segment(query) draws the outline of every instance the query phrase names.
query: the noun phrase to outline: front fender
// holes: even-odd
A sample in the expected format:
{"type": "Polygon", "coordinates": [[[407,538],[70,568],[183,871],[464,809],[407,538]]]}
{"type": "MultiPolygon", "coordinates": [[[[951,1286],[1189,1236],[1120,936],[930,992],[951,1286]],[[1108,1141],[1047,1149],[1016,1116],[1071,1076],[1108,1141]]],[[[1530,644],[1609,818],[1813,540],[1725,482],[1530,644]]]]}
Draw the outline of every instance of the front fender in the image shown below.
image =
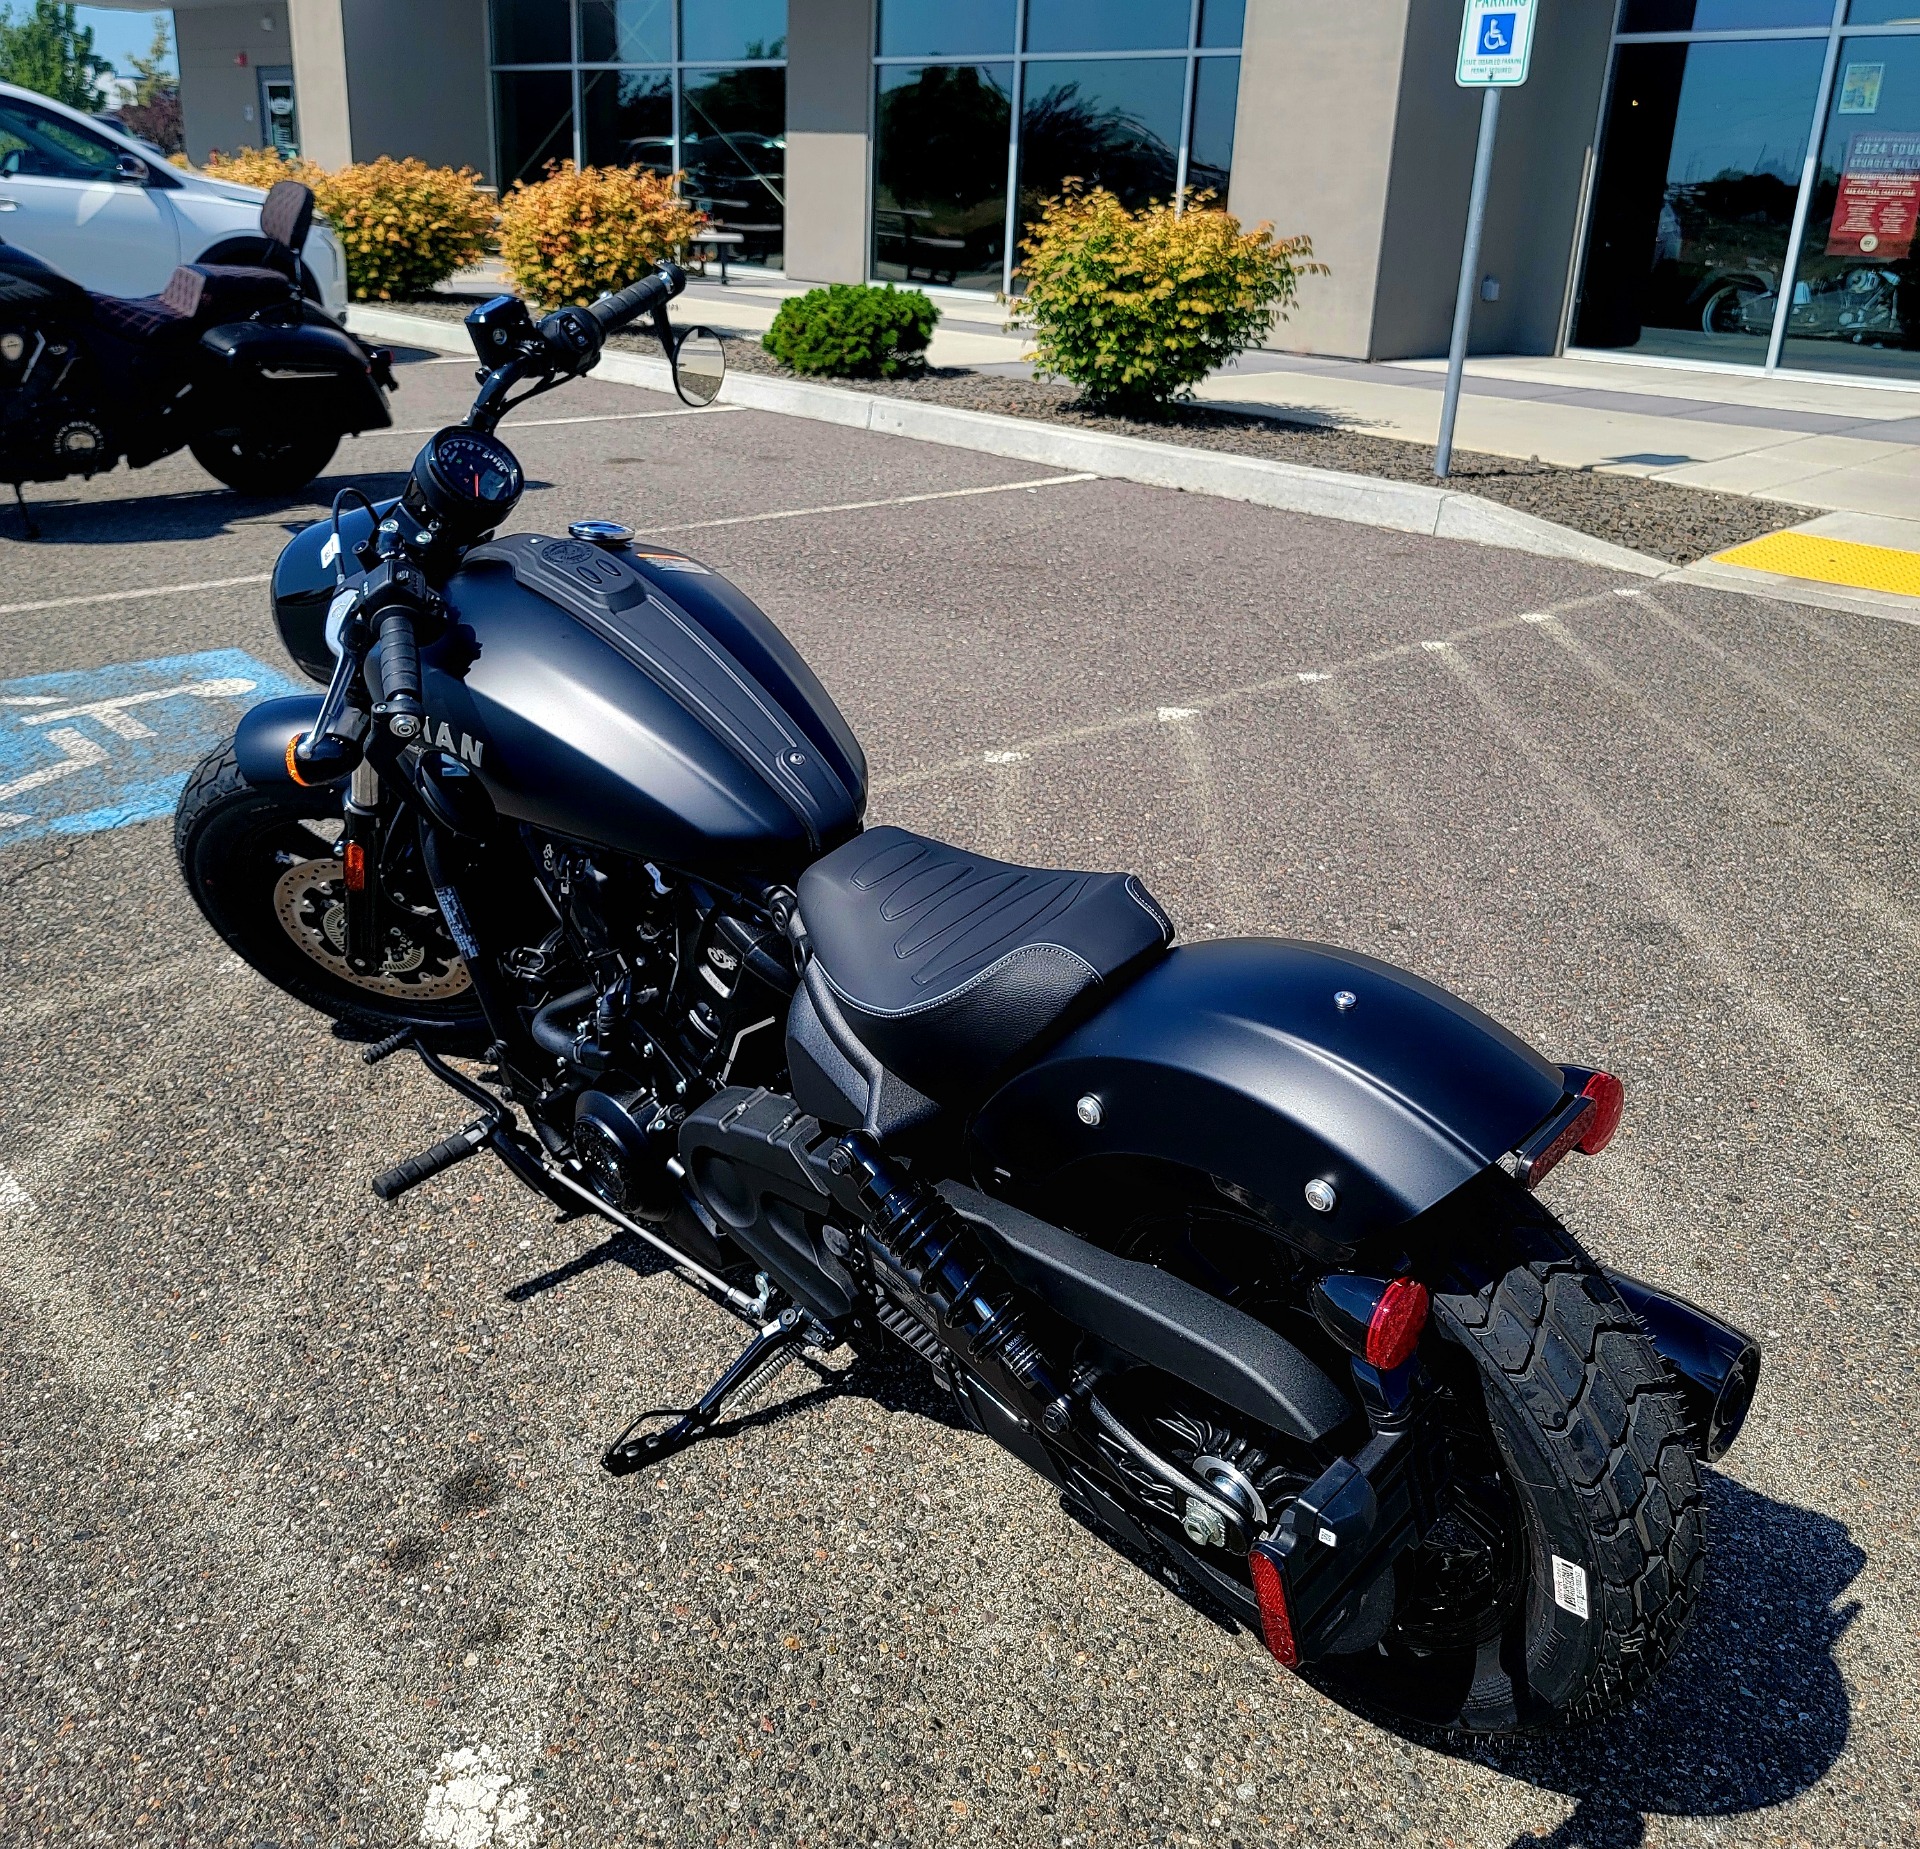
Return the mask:
{"type": "Polygon", "coordinates": [[[1181,1165],[1255,1196],[1281,1232],[1330,1259],[1430,1208],[1515,1148],[1561,1102],[1561,1071],[1481,1012],[1421,978],[1356,953],[1285,940],[1231,940],[1178,948],[990,1097],[969,1128],[977,1172],[1021,1189],[1067,1185],[1070,1166],[1141,1158],[1181,1165]],[[1331,1211],[1316,1212],[1305,1195],[1316,1180],[1333,1188],[1331,1211]]]}
{"type": "Polygon", "coordinates": [[[290,695],[257,704],[243,716],[236,731],[233,746],[241,773],[248,783],[258,787],[292,784],[286,755],[291,741],[314,728],[323,706],[322,695],[290,695]]]}

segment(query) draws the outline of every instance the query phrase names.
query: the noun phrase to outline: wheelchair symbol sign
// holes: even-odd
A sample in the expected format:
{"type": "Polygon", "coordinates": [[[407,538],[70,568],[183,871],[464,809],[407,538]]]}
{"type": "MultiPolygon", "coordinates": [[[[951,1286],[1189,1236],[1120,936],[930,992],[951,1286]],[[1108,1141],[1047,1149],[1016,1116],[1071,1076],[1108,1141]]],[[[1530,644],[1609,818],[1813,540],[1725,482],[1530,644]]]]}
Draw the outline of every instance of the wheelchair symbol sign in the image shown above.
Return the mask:
{"type": "Polygon", "coordinates": [[[1455,80],[1463,87],[1514,86],[1525,82],[1530,60],[1532,29],[1537,0],[1467,0],[1455,80]]]}

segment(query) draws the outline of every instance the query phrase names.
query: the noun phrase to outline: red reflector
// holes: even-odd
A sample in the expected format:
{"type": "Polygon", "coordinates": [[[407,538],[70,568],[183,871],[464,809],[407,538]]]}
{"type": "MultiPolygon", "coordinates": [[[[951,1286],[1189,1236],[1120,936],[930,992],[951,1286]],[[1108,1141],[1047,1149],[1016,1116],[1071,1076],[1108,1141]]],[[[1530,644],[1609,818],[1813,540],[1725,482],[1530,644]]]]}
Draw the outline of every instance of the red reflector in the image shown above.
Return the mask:
{"type": "Polygon", "coordinates": [[[1615,1134],[1623,1111],[1624,1089],[1621,1081],[1610,1073],[1595,1071],[1583,1087],[1581,1095],[1593,1101],[1595,1109],[1583,1122],[1578,1146],[1583,1153],[1593,1155],[1600,1153],[1615,1134]]]}
{"type": "Polygon", "coordinates": [[[347,843],[344,853],[344,871],[346,888],[350,891],[357,892],[364,890],[366,883],[366,861],[364,845],[357,843],[347,843]]]}
{"type": "Polygon", "coordinates": [[[1384,1372],[1398,1368],[1412,1355],[1428,1314],[1428,1293],[1425,1287],[1413,1279],[1397,1278],[1388,1283],[1369,1322],[1364,1358],[1372,1366],[1384,1372]]]}
{"type": "Polygon", "coordinates": [[[1298,1647],[1293,1631],[1284,1582],[1278,1563],[1262,1547],[1254,1547],[1249,1556],[1252,1581],[1259,1609],[1263,1638],[1272,1655],[1285,1667],[1294,1668],[1298,1661],[1298,1647]]]}

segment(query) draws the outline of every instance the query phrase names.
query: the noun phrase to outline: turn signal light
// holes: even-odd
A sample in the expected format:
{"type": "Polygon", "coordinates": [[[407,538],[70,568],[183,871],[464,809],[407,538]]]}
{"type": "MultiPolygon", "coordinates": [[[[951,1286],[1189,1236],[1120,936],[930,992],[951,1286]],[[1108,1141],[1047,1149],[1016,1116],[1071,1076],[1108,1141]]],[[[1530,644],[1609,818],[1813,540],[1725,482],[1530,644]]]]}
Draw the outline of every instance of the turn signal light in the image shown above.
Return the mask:
{"type": "Polygon", "coordinates": [[[1403,1365],[1412,1356],[1427,1318],[1429,1303],[1427,1288],[1415,1280],[1403,1277],[1389,1281],[1368,1323],[1364,1360],[1380,1371],[1389,1372],[1403,1365]]]}
{"type": "Polygon", "coordinates": [[[1270,1652],[1280,1664],[1290,1669],[1298,1664],[1299,1655],[1281,1566],[1263,1544],[1250,1551],[1249,1562],[1253,1587],[1258,1605],[1263,1639],[1270,1652]]]}
{"type": "Polygon", "coordinates": [[[1624,1086],[1618,1078],[1604,1071],[1595,1071],[1590,1075],[1580,1094],[1594,1103],[1594,1110],[1583,1123],[1578,1145],[1583,1154],[1596,1155],[1606,1147],[1618,1128],[1624,1105],[1624,1086]]]}

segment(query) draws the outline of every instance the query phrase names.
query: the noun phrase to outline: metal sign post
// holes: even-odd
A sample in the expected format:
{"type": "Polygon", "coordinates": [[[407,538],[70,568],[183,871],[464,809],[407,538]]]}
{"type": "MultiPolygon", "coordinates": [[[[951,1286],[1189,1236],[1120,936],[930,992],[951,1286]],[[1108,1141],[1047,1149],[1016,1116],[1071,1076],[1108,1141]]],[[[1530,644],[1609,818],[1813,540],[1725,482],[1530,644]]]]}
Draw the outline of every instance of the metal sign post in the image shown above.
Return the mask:
{"type": "Polygon", "coordinates": [[[1483,98],[1463,252],[1450,341],[1448,369],[1434,467],[1436,477],[1446,478],[1450,470],[1454,430],[1470,326],[1502,89],[1524,84],[1529,70],[1536,0],[1466,0],[1455,80],[1462,87],[1482,89],[1483,98]]]}

